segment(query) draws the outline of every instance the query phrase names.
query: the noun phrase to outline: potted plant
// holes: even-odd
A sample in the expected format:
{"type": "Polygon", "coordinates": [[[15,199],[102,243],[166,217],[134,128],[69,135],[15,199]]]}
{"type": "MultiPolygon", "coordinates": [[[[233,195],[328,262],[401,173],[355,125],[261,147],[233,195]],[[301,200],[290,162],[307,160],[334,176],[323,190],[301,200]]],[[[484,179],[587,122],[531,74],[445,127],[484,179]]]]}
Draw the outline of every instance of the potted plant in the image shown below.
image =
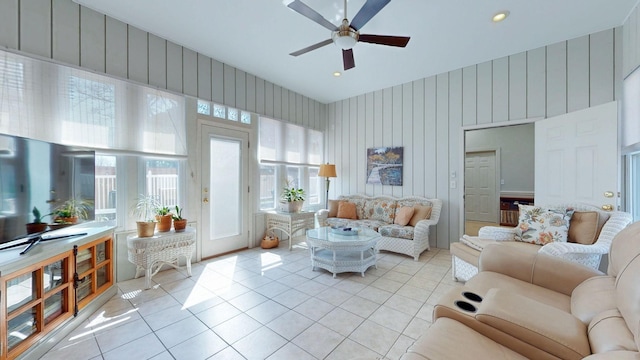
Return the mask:
{"type": "Polygon", "coordinates": [[[288,212],[299,212],[302,208],[305,198],[305,193],[303,189],[289,185],[284,187],[281,196],[280,207],[281,211],[288,212]]]}
{"type": "Polygon", "coordinates": [[[181,232],[185,230],[186,228],[187,223],[187,219],[182,218],[181,214],[183,209],[176,205],[175,208],[175,212],[172,217],[173,217],[173,224],[175,232],[181,232]]]}
{"type": "Polygon", "coordinates": [[[172,215],[168,207],[164,206],[161,206],[156,209],[156,216],[155,216],[157,224],[157,230],[160,232],[166,232],[170,231],[171,227],[172,219],[172,215]]]}
{"type": "Polygon", "coordinates": [[[160,206],[154,195],[145,195],[141,194],[131,209],[131,214],[137,218],[136,225],[137,223],[137,233],[138,237],[150,237],[154,234],[156,223],[153,215],[160,206]]]}
{"type": "Polygon", "coordinates": [[[92,202],[87,200],[73,198],[66,201],[56,208],[55,208],[53,212],[54,216],[54,223],[59,224],[76,224],[79,219],[88,219],[88,213],[92,207],[92,202]]]}
{"type": "Polygon", "coordinates": [[[39,233],[45,231],[48,225],[48,224],[41,220],[45,217],[52,214],[41,215],[40,211],[34,205],[32,212],[34,219],[32,223],[27,223],[26,228],[27,234],[39,233]]]}

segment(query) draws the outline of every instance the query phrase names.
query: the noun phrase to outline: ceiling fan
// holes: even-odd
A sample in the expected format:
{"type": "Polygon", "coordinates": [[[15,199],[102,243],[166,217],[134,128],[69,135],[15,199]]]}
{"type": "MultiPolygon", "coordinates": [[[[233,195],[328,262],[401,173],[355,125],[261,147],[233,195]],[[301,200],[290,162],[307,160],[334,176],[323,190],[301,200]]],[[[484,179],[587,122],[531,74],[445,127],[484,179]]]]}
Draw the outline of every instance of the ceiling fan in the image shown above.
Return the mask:
{"type": "Polygon", "coordinates": [[[410,37],[380,35],[360,34],[359,30],[385,6],[392,0],[367,0],[351,22],[347,19],[347,0],[344,0],[344,19],[339,27],[330,22],[317,12],[299,0],[295,0],[288,4],[288,7],[324,27],[332,31],[332,37],[328,39],[289,54],[293,56],[298,56],[329,44],[333,43],[342,48],[344,71],[355,67],[354,57],[352,48],[358,42],[364,42],[376,44],[400,47],[405,47],[409,41],[410,37]]]}

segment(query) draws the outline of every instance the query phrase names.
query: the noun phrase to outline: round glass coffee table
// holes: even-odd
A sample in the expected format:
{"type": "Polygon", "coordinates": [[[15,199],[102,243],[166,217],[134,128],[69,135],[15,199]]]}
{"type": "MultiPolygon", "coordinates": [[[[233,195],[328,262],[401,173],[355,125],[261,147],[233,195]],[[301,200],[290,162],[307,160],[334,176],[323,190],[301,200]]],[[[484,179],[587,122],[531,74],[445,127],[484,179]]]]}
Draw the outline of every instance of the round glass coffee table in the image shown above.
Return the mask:
{"type": "Polygon", "coordinates": [[[366,270],[371,266],[376,266],[376,259],[375,246],[381,235],[373,230],[366,228],[359,228],[357,234],[349,235],[345,235],[334,232],[331,227],[322,227],[314,229],[307,230],[307,243],[310,249],[311,265],[313,271],[317,267],[322,268],[331,272],[335,278],[337,273],[348,272],[360,272],[363,277],[366,270]]]}

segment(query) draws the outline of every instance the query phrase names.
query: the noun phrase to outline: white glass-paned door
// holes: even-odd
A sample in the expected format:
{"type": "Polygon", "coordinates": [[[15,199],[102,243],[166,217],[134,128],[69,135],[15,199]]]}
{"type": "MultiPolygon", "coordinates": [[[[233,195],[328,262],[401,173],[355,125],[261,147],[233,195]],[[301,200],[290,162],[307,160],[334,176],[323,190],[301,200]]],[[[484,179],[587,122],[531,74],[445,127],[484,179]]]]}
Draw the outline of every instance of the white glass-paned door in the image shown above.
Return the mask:
{"type": "Polygon", "coordinates": [[[202,125],[202,177],[201,206],[203,223],[202,228],[202,259],[228,252],[248,247],[249,242],[248,179],[249,175],[248,164],[248,142],[249,136],[247,132],[206,125],[202,125]]]}

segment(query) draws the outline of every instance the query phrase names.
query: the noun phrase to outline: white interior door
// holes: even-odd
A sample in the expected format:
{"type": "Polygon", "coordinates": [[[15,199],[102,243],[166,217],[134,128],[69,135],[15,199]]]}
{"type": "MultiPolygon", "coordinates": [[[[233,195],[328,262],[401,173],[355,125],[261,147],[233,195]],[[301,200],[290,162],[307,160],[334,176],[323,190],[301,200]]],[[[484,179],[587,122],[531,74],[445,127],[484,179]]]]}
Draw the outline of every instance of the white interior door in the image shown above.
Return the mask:
{"type": "Polygon", "coordinates": [[[201,208],[203,221],[202,226],[202,259],[247,247],[249,243],[248,188],[249,169],[248,162],[248,146],[249,134],[246,132],[206,125],[202,125],[202,179],[201,208]]]}
{"type": "Polygon", "coordinates": [[[498,195],[498,178],[495,151],[483,151],[481,152],[467,152],[465,156],[465,172],[464,176],[465,180],[465,220],[472,221],[493,222],[498,223],[498,210],[499,206],[498,195]]]}
{"type": "Polygon", "coordinates": [[[616,210],[619,178],[617,131],[617,102],[605,104],[535,122],[535,203],[542,205],[579,202],[593,204],[599,206],[610,206],[616,210]]]}

